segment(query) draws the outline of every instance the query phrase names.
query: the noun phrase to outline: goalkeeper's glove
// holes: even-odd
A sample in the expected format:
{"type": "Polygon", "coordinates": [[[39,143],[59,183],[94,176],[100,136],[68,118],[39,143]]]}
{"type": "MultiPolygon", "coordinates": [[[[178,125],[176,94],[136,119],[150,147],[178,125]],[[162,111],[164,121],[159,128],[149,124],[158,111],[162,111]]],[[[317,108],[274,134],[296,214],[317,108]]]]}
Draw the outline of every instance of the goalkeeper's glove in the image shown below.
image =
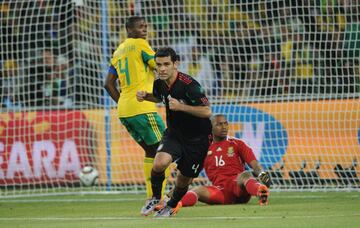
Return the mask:
{"type": "Polygon", "coordinates": [[[271,181],[270,176],[268,172],[262,171],[264,172],[261,172],[258,176],[258,178],[260,182],[268,187],[270,187],[271,183],[271,181]]]}

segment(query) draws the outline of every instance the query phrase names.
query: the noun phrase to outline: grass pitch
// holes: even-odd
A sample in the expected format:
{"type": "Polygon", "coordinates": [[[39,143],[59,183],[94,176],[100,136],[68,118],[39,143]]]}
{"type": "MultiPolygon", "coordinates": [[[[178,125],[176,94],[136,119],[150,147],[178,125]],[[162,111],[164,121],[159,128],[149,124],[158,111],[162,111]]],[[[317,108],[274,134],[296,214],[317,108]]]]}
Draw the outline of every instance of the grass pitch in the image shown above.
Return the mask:
{"type": "Polygon", "coordinates": [[[96,227],[139,227],[148,228],[155,227],[159,228],[170,227],[218,227],[292,227],[359,227],[360,221],[360,192],[280,192],[270,194],[270,202],[268,206],[260,207],[254,197],[248,204],[242,205],[210,206],[201,203],[194,207],[182,208],[176,216],[168,219],[156,219],[151,216],[145,217],[140,216],[140,208],[143,206],[145,195],[126,195],[122,194],[100,195],[83,195],[18,198],[11,199],[0,198],[0,227],[64,227],[69,228],[83,227],[87,228],[96,227]]]}

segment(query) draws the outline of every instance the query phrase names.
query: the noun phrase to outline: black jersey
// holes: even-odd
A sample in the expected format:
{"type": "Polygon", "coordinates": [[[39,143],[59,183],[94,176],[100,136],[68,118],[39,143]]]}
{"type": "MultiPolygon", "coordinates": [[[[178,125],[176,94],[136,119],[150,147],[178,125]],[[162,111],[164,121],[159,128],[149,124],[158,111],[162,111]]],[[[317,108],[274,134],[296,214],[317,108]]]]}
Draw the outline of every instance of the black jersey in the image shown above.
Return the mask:
{"type": "Polygon", "coordinates": [[[170,96],[190,106],[208,106],[209,104],[208,100],[203,90],[198,82],[188,75],[179,72],[175,81],[169,88],[165,81],[158,79],[155,80],[153,90],[153,95],[164,103],[166,107],[166,118],[168,131],[181,139],[188,141],[194,141],[208,137],[211,133],[211,123],[209,118],[202,118],[180,111],[173,111],[169,109],[169,98],[170,96]]]}

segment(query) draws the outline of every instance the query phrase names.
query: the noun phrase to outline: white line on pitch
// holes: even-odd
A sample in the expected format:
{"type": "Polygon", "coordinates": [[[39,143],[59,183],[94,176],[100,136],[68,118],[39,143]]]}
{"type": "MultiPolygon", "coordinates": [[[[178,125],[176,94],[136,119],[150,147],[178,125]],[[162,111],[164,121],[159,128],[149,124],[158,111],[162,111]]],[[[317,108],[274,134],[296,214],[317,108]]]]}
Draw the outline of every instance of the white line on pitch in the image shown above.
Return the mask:
{"type": "MultiPolygon", "coordinates": [[[[298,216],[251,216],[229,217],[174,217],[167,219],[178,220],[232,220],[255,219],[257,220],[262,219],[284,219],[313,218],[318,218],[341,217],[356,217],[360,216],[360,214],[354,214],[340,215],[320,215],[298,216]]],[[[143,220],[149,218],[139,217],[76,217],[72,218],[70,217],[38,217],[36,218],[0,218],[0,221],[77,221],[100,220],[143,220]]],[[[163,219],[165,218],[160,218],[163,219]]]]}
{"type": "Polygon", "coordinates": [[[4,200],[0,200],[0,202],[13,203],[24,203],[43,202],[47,203],[52,202],[62,202],[66,203],[67,202],[71,203],[76,202],[119,202],[138,201],[144,201],[144,199],[138,198],[129,198],[123,199],[125,198],[115,199],[42,199],[38,198],[40,199],[24,199],[4,200]]]}
{"type": "MultiPolygon", "coordinates": [[[[119,202],[140,201],[144,201],[144,199],[142,198],[128,198],[110,199],[106,198],[102,199],[90,199],[92,198],[86,199],[60,199],[60,195],[58,199],[43,199],[39,198],[35,199],[0,199],[0,202],[5,203],[23,203],[44,202],[46,203],[51,202],[62,202],[66,203],[66,202],[70,203],[77,202],[119,202]]],[[[285,198],[289,199],[294,198],[298,198],[303,199],[310,198],[314,199],[315,198],[326,198],[330,197],[325,194],[326,195],[302,195],[284,196],[279,193],[280,194],[275,194],[270,196],[270,198],[280,198],[284,199],[285,198]]],[[[341,197],[348,198],[359,198],[360,194],[354,194],[356,195],[350,194],[352,195],[345,195],[341,197]]]]}

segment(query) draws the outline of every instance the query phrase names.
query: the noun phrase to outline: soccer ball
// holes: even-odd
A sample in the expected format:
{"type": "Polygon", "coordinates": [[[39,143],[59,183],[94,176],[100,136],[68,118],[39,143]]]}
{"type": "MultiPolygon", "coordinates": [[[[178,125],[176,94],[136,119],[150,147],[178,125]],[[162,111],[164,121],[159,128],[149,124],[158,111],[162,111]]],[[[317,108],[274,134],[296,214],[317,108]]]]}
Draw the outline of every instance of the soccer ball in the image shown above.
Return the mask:
{"type": "Polygon", "coordinates": [[[85,166],[79,174],[79,177],[81,184],[88,187],[91,186],[98,184],[98,178],[99,174],[96,168],[89,166],[85,166]]]}

